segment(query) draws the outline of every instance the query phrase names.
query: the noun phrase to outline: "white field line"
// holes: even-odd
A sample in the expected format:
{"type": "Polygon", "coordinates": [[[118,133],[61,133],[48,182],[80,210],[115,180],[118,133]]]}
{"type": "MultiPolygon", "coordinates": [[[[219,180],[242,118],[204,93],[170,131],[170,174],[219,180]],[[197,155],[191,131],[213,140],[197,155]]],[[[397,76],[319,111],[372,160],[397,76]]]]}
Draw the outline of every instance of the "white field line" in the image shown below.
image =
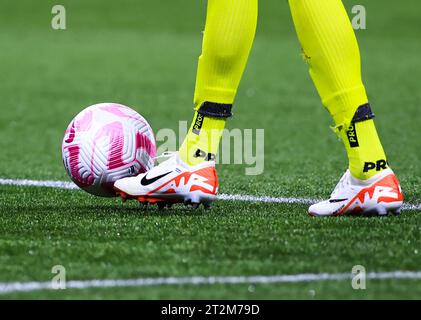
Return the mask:
{"type": "MultiPolygon", "coordinates": [[[[304,282],[337,280],[336,281],[352,279],[353,275],[349,273],[321,273],[316,274],[277,275],[269,276],[236,276],[222,277],[218,276],[204,277],[200,276],[188,277],[172,277],[150,278],[95,280],[71,281],[66,281],[66,288],[73,289],[99,288],[122,287],[134,287],[168,285],[203,285],[226,284],[259,284],[304,282]]],[[[218,197],[224,200],[232,200],[256,202],[279,203],[300,203],[305,204],[316,201],[315,199],[293,198],[262,197],[246,195],[233,195],[223,194],[218,197]]],[[[0,293],[27,292],[38,290],[53,289],[50,281],[45,282],[18,282],[0,283],[0,293]]],[[[79,188],[71,182],[55,181],[20,180],[8,179],[0,179],[0,185],[30,186],[59,188],[68,189],[77,189],[79,188]]],[[[367,273],[367,279],[379,280],[392,279],[407,279],[414,280],[421,279],[421,271],[395,271],[391,272],[367,273]]],[[[406,209],[420,209],[421,205],[407,205],[406,209]]]]}
{"type": "MultiPolygon", "coordinates": [[[[320,201],[320,199],[285,197],[255,196],[253,195],[229,194],[219,194],[217,199],[224,200],[253,202],[274,203],[306,204],[316,203],[314,202],[320,201]]],[[[48,187],[66,189],[80,189],[72,182],[63,181],[39,180],[15,179],[4,179],[0,178],[0,185],[28,186],[33,187],[48,187]]],[[[421,204],[416,204],[404,203],[403,208],[405,210],[421,210],[421,204]]]]}
{"type": "MultiPolygon", "coordinates": [[[[150,286],[173,285],[207,285],[224,284],[228,285],[239,284],[262,284],[285,283],[313,282],[318,281],[336,281],[351,280],[355,275],[348,273],[320,273],[318,274],[273,275],[269,276],[258,275],[254,276],[212,276],[206,277],[202,276],[182,277],[168,277],[148,278],[126,279],[91,280],[69,281],[66,282],[66,289],[110,288],[121,287],[139,287],[150,286]]],[[[29,292],[39,290],[53,289],[51,280],[43,282],[10,282],[0,283],[0,294],[19,292],[29,292]]],[[[421,271],[395,271],[393,272],[372,272],[366,274],[366,280],[377,280],[398,279],[417,280],[421,279],[421,271]]]]}

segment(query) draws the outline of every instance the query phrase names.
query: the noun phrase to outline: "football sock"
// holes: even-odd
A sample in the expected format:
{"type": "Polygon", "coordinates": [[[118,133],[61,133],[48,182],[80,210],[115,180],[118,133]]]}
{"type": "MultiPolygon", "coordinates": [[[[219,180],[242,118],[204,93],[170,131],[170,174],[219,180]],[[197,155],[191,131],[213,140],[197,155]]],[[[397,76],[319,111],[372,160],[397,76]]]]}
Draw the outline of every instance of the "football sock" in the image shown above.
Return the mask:
{"type": "Polygon", "coordinates": [[[368,179],[388,167],[388,164],[375,127],[374,122],[372,119],[368,120],[352,123],[348,129],[340,131],[342,140],[343,140],[346,147],[349,161],[349,168],[352,175],[357,178],[363,180],[368,179]]]}
{"type": "Polygon", "coordinates": [[[346,11],[341,0],[288,0],[295,26],[303,51],[304,58],[309,65],[311,77],[320,95],[322,102],[334,119],[335,125],[334,130],[343,140],[349,158],[349,168],[353,176],[360,179],[368,179],[387,167],[386,157],[375,127],[365,88],[362,82],[360,54],[356,37],[346,11]]]}
{"type": "Polygon", "coordinates": [[[219,148],[219,144],[226,120],[231,114],[231,109],[252,45],[256,29],[258,8],[256,0],[208,0],[206,22],[202,46],[202,53],[199,58],[194,99],[195,113],[191,127],[179,151],[181,158],[190,165],[195,165],[214,158],[219,148]]]}

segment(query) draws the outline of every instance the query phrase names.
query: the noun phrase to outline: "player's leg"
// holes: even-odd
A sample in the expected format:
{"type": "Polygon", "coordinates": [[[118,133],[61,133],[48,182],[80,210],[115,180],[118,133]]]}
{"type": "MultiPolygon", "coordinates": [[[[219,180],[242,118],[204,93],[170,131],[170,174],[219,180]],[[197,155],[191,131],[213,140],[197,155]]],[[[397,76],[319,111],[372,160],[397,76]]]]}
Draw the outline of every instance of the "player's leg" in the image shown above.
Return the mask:
{"type": "Polygon", "coordinates": [[[257,19],[257,0],[208,0],[207,16],[202,47],[202,54],[199,59],[194,99],[195,107],[195,112],[192,125],[178,153],[172,154],[170,158],[151,169],[148,173],[132,178],[121,179],[115,183],[115,189],[122,197],[135,198],[143,202],[158,202],[161,206],[166,202],[184,202],[208,204],[215,198],[218,186],[214,160],[225,124],[226,119],[231,115],[231,110],[240,80],[244,71],[255,34],[257,19]]]}
{"type": "Polygon", "coordinates": [[[202,47],[202,53],[199,58],[194,98],[195,112],[191,127],[179,151],[180,157],[190,165],[195,165],[207,160],[214,158],[219,146],[221,136],[226,120],[231,114],[231,110],[241,78],[243,74],[255,34],[257,19],[257,0],[209,0],[208,5],[206,22],[202,47]]]}
{"type": "Polygon", "coordinates": [[[352,191],[345,188],[337,188],[332,196],[344,199],[329,199],[334,201],[310,207],[310,213],[323,215],[338,214],[354,211],[378,211],[381,215],[385,211],[398,209],[402,202],[402,196],[396,178],[388,167],[386,157],[375,127],[374,118],[361,77],[361,68],[359,47],[351,24],[341,0],[289,0],[290,7],[297,33],[300,40],[305,58],[310,68],[310,73],[324,105],[334,119],[335,125],[334,131],[342,138],[348,155],[349,163],[349,172],[345,175],[343,181],[356,188],[352,191]],[[363,198],[367,192],[371,198],[385,198],[390,205],[379,205],[376,199],[368,200],[363,198]],[[383,195],[378,191],[373,195],[375,189],[384,191],[383,195]],[[360,201],[355,197],[359,194],[355,190],[359,190],[360,201]]]}

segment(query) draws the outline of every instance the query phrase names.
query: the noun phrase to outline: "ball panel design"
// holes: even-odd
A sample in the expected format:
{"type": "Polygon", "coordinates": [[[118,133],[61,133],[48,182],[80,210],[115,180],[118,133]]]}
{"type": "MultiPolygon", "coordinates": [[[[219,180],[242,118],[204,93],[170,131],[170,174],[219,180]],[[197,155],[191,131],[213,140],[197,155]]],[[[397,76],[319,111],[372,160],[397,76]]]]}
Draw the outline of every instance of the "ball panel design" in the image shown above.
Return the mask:
{"type": "Polygon", "coordinates": [[[153,167],[156,154],[156,145],[152,129],[146,120],[135,111],[126,106],[113,103],[102,103],[88,107],[80,112],[71,122],[65,132],[62,145],[62,155],[65,168],[70,177],[79,187],[92,194],[100,196],[115,196],[112,186],[115,181],[124,177],[133,176],[146,171],[153,167]]]}

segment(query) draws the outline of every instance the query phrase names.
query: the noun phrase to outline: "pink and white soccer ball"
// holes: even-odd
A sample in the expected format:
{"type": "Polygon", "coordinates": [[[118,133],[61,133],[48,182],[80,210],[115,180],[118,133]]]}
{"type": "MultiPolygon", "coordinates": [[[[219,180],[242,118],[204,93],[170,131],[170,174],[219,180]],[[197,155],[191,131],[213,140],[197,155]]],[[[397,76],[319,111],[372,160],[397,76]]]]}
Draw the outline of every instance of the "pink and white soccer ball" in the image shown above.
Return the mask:
{"type": "Polygon", "coordinates": [[[134,176],[147,171],[153,167],[156,154],[156,145],[153,132],[147,121],[134,110],[124,105],[113,103],[100,103],[86,108],[77,115],[70,123],[66,130],[62,145],[62,157],[65,168],[71,179],[82,189],[94,195],[108,197],[115,196],[113,185],[116,180],[130,176],[134,176]]]}

